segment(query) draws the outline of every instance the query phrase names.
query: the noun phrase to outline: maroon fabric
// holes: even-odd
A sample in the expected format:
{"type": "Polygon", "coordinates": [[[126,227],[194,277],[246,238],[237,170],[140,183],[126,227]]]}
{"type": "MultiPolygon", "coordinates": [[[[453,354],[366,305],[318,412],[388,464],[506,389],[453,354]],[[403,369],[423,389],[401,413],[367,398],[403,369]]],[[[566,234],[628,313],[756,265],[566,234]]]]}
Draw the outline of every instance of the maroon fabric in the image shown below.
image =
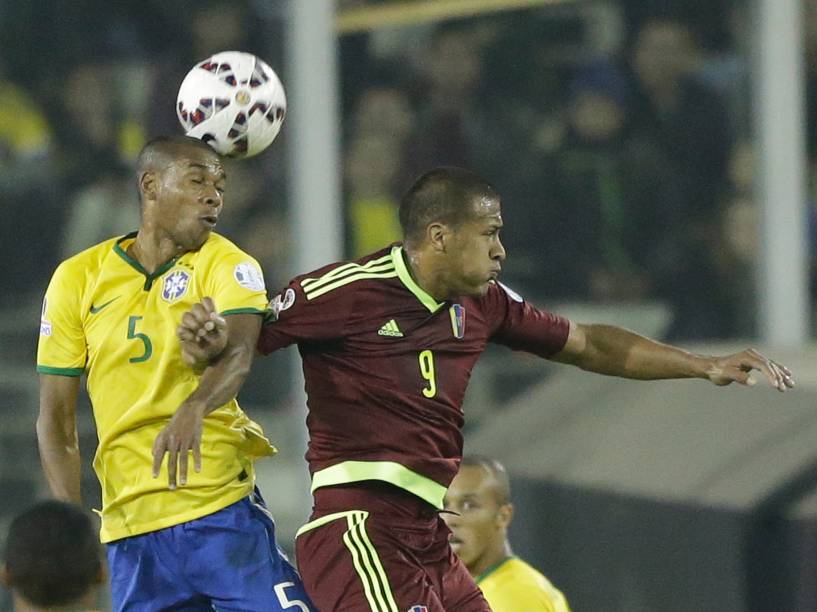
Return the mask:
{"type": "MultiPolygon", "coordinates": [[[[342,264],[338,263],[295,278],[281,295],[282,308],[276,321],[263,327],[258,347],[265,354],[296,342],[302,356],[309,410],[307,421],[310,437],[307,455],[311,473],[344,461],[394,461],[447,487],[456,473],[462,453],[463,399],[472,369],[489,340],[546,357],[560,351],[568,337],[569,321],[537,309],[497,284],[492,284],[487,294],[481,298],[462,297],[431,313],[399,278],[378,278],[357,280],[308,301],[300,284],[306,278],[318,278],[342,264]],[[433,353],[436,394],[429,399],[421,393],[429,384],[422,374],[418,355],[427,349],[433,353]],[[456,338],[448,308],[458,303],[464,311],[464,337],[456,338]],[[381,327],[394,319],[403,337],[378,334],[381,327]]],[[[357,261],[362,264],[390,253],[388,248],[357,261]]]]}
{"type": "MultiPolygon", "coordinates": [[[[365,522],[365,530],[383,566],[398,610],[404,612],[415,606],[425,606],[429,612],[490,612],[490,608],[465,567],[454,554],[448,543],[450,532],[444,522],[428,504],[408,493],[386,484],[364,483],[359,485],[321,488],[315,493],[316,504],[312,519],[330,514],[351,510],[363,510],[370,513],[365,522]]],[[[300,574],[310,598],[321,612],[371,612],[363,580],[356,570],[351,550],[344,541],[344,533],[349,529],[347,521],[341,518],[301,534],[295,543],[300,574]]]]}

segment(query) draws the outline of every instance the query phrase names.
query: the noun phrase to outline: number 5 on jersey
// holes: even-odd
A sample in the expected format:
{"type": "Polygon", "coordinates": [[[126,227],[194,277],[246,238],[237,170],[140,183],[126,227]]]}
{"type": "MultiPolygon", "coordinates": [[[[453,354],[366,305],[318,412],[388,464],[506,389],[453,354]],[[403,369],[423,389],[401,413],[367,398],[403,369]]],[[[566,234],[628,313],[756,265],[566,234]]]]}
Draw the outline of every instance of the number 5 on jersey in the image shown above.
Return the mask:
{"type": "Polygon", "coordinates": [[[427,398],[431,398],[435,396],[437,390],[436,385],[434,361],[432,350],[424,350],[419,355],[419,362],[420,372],[422,376],[427,382],[427,386],[422,389],[422,394],[427,398]]]}
{"type": "Polygon", "coordinates": [[[150,338],[145,334],[136,332],[136,323],[144,317],[140,316],[130,316],[128,320],[128,329],[127,338],[133,340],[140,340],[143,344],[143,351],[141,355],[137,357],[133,357],[129,359],[129,363],[138,363],[146,361],[151,357],[153,348],[150,338]]]}

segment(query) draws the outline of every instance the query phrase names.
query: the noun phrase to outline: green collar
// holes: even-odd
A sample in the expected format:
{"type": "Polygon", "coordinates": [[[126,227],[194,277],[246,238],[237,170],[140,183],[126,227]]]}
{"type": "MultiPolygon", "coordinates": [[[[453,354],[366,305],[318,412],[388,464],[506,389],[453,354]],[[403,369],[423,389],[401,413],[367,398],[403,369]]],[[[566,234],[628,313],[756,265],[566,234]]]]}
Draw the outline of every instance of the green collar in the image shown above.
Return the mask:
{"type": "Polygon", "coordinates": [[[515,556],[510,556],[504,558],[495,564],[491,566],[474,579],[477,584],[478,584],[485,579],[491,574],[498,570],[500,567],[510,560],[515,558],[515,556]]]}
{"type": "Polygon", "coordinates": [[[149,273],[138,261],[127,254],[126,249],[122,247],[122,242],[136,237],[138,232],[134,231],[117,240],[113,248],[114,252],[118,255],[128,264],[140,273],[146,277],[146,280],[143,289],[150,290],[154,281],[170,269],[175,264],[179,257],[175,257],[158,267],[153,273],[149,273]]]}
{"type": "Polygon", "coordinates": [[[443,307],[444,303],[438,302],[418,285],[411,276],[407,266],[403,257],[403,247],[398,245],[391,248],[391,255],[398,277],[402,282],[429,311],[433,313],[443,307]]]}

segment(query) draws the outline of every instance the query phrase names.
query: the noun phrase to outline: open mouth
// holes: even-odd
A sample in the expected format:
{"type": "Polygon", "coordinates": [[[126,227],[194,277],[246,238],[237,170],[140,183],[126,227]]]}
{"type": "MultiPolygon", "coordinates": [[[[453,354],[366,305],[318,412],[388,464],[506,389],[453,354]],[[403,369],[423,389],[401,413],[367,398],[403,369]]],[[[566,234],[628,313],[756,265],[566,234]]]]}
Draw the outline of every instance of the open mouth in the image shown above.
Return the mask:
{"type": "Polygon", "coordinates": [[[211,229],[215,227],[217,223],[218,217],[215,215],[210,215],[201,217],[202,222],[211,229]]]}

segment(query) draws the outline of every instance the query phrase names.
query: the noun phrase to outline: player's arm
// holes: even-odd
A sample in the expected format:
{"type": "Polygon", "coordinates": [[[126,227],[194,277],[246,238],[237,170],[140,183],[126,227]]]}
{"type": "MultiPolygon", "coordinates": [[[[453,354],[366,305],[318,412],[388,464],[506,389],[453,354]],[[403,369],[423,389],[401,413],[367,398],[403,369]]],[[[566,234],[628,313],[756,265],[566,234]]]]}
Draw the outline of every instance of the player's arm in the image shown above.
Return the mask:
{"type": "Polygon", "coordinates": [[[624,329],[608,325],[584,325],[571,322],[567,340],[562,350],[551,357],[555,361],[572,364],[589,371],[628,378],[645,380],[691,378],[707,379],[716,385],[723,386],[736,382],[746,385],[754,385],[756,380],[750,375],[753,370],[761,372],[773,387],[782,392],[794,386],[791,372],[785,367],[767,358],[752,348],[727,356],[703,356],[688,352],[679,348],[658,342],[624,329]]]}
{"type": "MultiPolygon", "coordinates": [[[[223,327],[214,325],[213,332],[224,336],[225,348],[205,366],[197,388],[178,409],[168,424],[158,435],[153,446],[153,476],[157,478],[166,453],[168,457],[168,482],[171,489],[176,487],[178,471],[178,482],[182,485],[186,484],[188,471],[188,456],[191,451],[194,459],[194,469],[198,472],[201,468],[200,444],[204,417],[236,396],[250,371],[261,326],[262,318],[259,314],[236,314],[227,317],[223,327]]],[[[195,305],[191,312],[194,316],[211,320],[210,314],[215,312],[215,306],[208,297],[205,303],[195,305]]]]}
{"type": "Polygon", "coordinates": [[[41,463],[51,492],[58,499],[81,504],[81,473],[80,452],[76,424],[76,407],[80,381],[79,376],[65,376],[49,374],[40,374],[40,405],[36,427],[41,463]]]}

